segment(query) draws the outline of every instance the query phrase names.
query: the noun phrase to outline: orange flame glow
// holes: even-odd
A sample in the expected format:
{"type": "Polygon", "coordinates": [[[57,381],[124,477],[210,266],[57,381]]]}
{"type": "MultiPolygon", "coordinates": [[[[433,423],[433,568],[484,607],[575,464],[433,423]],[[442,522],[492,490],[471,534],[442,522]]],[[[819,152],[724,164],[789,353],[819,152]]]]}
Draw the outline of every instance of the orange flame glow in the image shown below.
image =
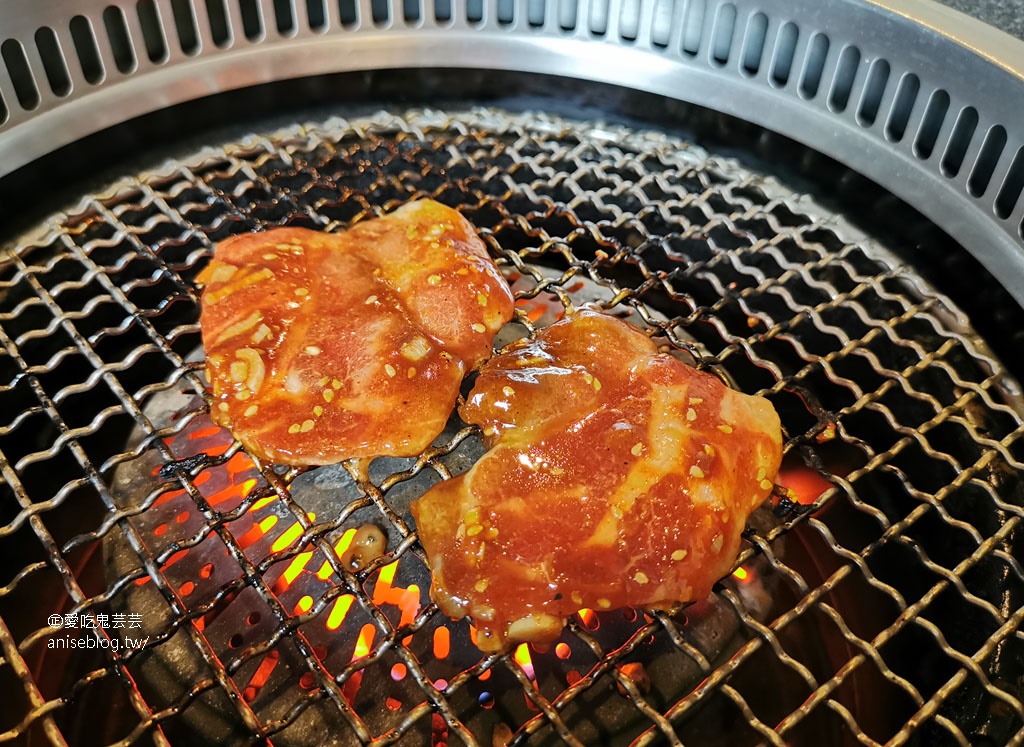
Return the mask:
{"type": "MultiPolygon", "coordinates": [[[[271,547],[271,552],[280,552],[291,546],[302,534],[303,528],[299,522],[295,522],[274,541],[271,547]]],[[[307,516],[310,521],[315,521],[315,514],[307,512],[307,516]]]]}
{"type": "Polygon", "coordinates": [[[732,575],[739,581],[745,582],[751,579],[751,575],[745,568],[741,567],[735,570],[732,575]]]}
{"type": "Polygon", "coordinates": [[[420,605],[420,590],[417,584],[413,584],[405,588],[392,586],[397,569],[398,561],[394,561],[385,566],[380,570],[374,590],[372,600],[375,605],[392,604],[401,610],[400,626],[411,624],[414,621],[420,605]]]}
{"type": "Polygon", "coordinates": [[[257,541],[276,525],[278,518],[276,515],[270,515],[254,525],[240,537],[237,540],[238,544],[243,551],[257,541]]]}
{"type": "Polygon", "coordinates": [[[803,505],[813,505],[823,493],[834,486],[833,484],[824,479],[819,473],[803,465],[791,467],[783,467],[778,474],[775,481],[781,486],[787,489],[790,498],[803,505]]]}
{"type": "MultiPolygon", "coordinates": [[[[334,549],[337,556],[341,558],[350,546],[357,529],[351,528],[344,532],[342,536],[335,545],[334,549]]],[[[325,560],[316,574],[320,580],[327,580],[333,572],[333,569],[328,561],[325,560]]]]}
{"type": "Polygon", "coordinates": [[[274,592],[279,594],[289,588],[294,581],[310,561],[314,553],[313,551],[307,551],[297,555],[274,584],[273,588],[274,592]]]}
{"type": "Polygon", "coordinates": [[[243,698],[248,702],[252,702],[269,679],[279,660],[280,654],[275,650],[271,650],[264,658],[250,679],[248,684],[243,691],[243,698]]]}
{"type": "MultiPolygon", "coordinates": [[[[366,656],[371,650],[377,627],[372,623],[365,623],[357,638],[352,657],[353,662],[366,656]]],[[[350,704],[355,702],[364,672],[361,670],[356,672],[346,681],[342,691],[344,696],[350,704]]]]}
{"type": "Polygon", "coordinates": [[[529,679],[536,680],[535,671],[528,645],[524,643],[517,646],[513,655],[514,660],[523,670],[529,679]]]}
{"type": "Polygon", "coordinates": [[[578,612],[579,616],[585,627],[592,630],[597,629],[599,625],[599,621],[596,614],[593,609],[587,608],[581,608],[578,612]]]}
{"type": "Polygon", "coordinates": [[[350,594],[337,598],[328,617],[326,624],[327,629],[333,631],[339,629],[344,622],[351,607],[354,601],[354,596],[350,594]]]}
{"type": "Polygon", "coordinates": [[[433,639],[433,650],[434,656],[438,659],[445,659],[449,655],[450,649],[450,633],[447,627],[441,626],[435,629],[433,639]]]}
{"type": "Polygon", "coordinates": [[[376,626],[372,623],[366,623],[362,628],[357,639],[353,654],[352,662],[365,656],[370,652],[376,631],[376,626]]]}

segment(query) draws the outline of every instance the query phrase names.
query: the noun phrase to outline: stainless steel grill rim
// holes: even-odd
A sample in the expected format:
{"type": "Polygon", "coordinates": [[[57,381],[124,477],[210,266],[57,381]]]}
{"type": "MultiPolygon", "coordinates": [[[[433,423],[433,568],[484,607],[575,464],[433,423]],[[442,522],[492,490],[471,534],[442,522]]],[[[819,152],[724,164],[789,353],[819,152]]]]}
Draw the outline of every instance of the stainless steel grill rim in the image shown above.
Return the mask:
{"type": "MultiPolygon", "coordinates": [[[[1020,481],[1021,416],[1017,388],[953,308],[866,238],[804,197],[795,198],[780,184],[663,134],[477,109],[469,112],[419,112],[309,125],[213,149],[116,184],[23,238],[0,276],[0,394],[10,415],[0,425],[4,509],[17,511],[0,530],[0,544],[27,533],[38,547],[0,591],[0,604],[55,576],[69,597],[65,611],[99,611],[135,582],[149,577],[167,601],[174,630],[184,630],[207,662],[208,673],[174,703],[158,708],[139,689],[140,654],[111,655],[110,665],[72,683],[69,700],[40,692],[27,662],[56,631],[32,619],[0,627],[4,663],[26,692],[13,722],[0,722],[0,738],[12,741],[40,731],[59,744],[62,718],[97,683],[114,676],[125,684],[135,723],[130,734],[157,740],[207,690],[230,692],[238,716],[251,733],[281,739],[317,698],[333,704],[356,739],[384,745],[422,728],[433,712],[466,743],[486,742],[490,735],[470,732],[454,703],[491,670],[516,681],[538,709],[520,724],[523,737],[578,743],[575,704],[615,679],[648,724],[637,743],[685,739],[711,701],[739,716],[738,726],[750,740],[799,741],[817,716],[866,740],[906,742],[926,732],[939,741],[964,745],[973,737],[948,711],[966,685],[1008,714],[1002,723],[1019,736],[1024,717],[1019,687],[1005,680],[1003,648],[1021,646],[1020,481]],[[274,562],[285,564],[313,541],[333,565],[334,588],[299,615],[268,601],[276,619],[273,636],[233,652],[214,650],[195,627],[202,610],[191,610],[166,565],[188,535],[149,536],[133,516],[169,489],[167,484],[127,508],[110,493],[115,470],[156,449],[170,461],[162,440],[188,426],[191,417],[159,430],[146,413],[154,397],[180,387],[201,393],[203,385],[183,359],[198,343],[192,278],[219,237],[283,222],[335,228],[426,193],[462,205],[504,265],[534,275],[538,290],[564,290],[582,275],[606,288],[609,305],[628,304],[707,365],[719,365],[745,389],[766,392],[784,414],[791,454],[821,461],[829,452],[818,440],[835,418],[838,438],[862,455],[852,469],[824,469],[834,484],[824,508],[838,506],[872,526],[866,541],[826,513],[793,516],[778,528],[754,533],[740,564],[759,554],[801,602],[765,624],[728,585],[719,592],[740,618],[747,639],[727,663],[709,662],[678,617],[661,613],[611,650],[577,621],[567,639],[591,653],[594,668],[560,691],[538,686],[511,657],[483,659],[436,688],[418,671],[423,697],[381,732],[371,732],[340,692],[348,678],[397,652],[414,672],[419,665],[401,640],[438,620],[437,610],[426,606],[408,629],[397,630],[339,562],[327,540],[353,511],[370,505],[405,538],[409,530],[388,503],[390,491],[426,472],[447,476],[446,458],[470,436],[463,431],[408,467],[358,483],[365,494],[326,523],[312,524],[288,493],[296,473],[262,472],[271,493],[305,530],[274,562]],[[236,678],[281,640],[293,642],[318,686],[298,709],[267,722],[247,704],[236,678]],[[327,673],[302,634],[343,591],[355,595],[379,632],[365,659],[327,673]],[[709,674],[703,686],[657,708],[616,668],[654,635],[709,674]],[[793,655],[787,631],[809,617],[827,619],[852,652],[842,668],[822,675],[793,655]],[[860,671],[871,671],[904,708],[906,718],[888,734],[868,733],[842,689],[860,671]],[[142,562],[113,585],[87,592],[73,566],[76,551],[122,535],[142,562]],[[793,709],[775,718],[758,711],[740,678],[768,656],[799,682],[793,709]],[[779,542],[799,531],[817,541],[837,567],[812,580],[789,564],[779,542]],[[952,667],[950,677],[923,686],[889,646],[909,636],[952,667]],[[893,614],[882,628],[865,632],[835,600],[852,583],[893,614]],[[985,631],[975,645],[933,612],[952,593],[985,631]],[[61,535],[56,517],[82,500],[85,492],[101,505],[94,528],[61,535]],[[892,552],[925,583],[920,588],[876,560],[892,552]],[[147,436],[130,452],[121,451],[127,429],[138,425],[147,436]],[[53,435],[35,447],[25,434],[46,420],[53,435]],[[62,383],[56,372],[76,361],[90,373],[62,383]],[[563,270],[557,280],[530,269],[537,261],[563,270]],[[993,591],[979,576],[1004,576],[1006,591],[993,591]],[[89,415],[70,405],[80,396],[95,400],[89,415]],[[58,473],[52,493],[39,472],[58,473]],[[672,312],[664,323],[651,309],[672,312]]],[[[198,469],[177,476],[203,514],[198,539],[217,533],[239,565],[238,580],[264,588],[267,569],[241,553],[236,536],[241,510],[221,514],[204,507],[198,469]]],[[[414,556],[410,538],[391,549],[398,557],[414,556]]]]}
{"type": "Polygon", "coordinates": [[[5,40],[0,40],[0,173],[6,173],[82,136],[174,104],[251,85],[334,72],[409,67],[489,68],[553,74],[617,84],[681,99],[744,118],[796,139],[854,168],[912,204],[976,255],[1018,300],[1024,300],[1024,141],[1018,102],[1024,94],[1023,43],[930,2],[846,0],[828,5],[810,1],[768,7],[748,0],[559,0],[430,0],[209,0],[102,0],[77,4],[72,13],[56,0],[19,0],[4,7],[5,40]]]}

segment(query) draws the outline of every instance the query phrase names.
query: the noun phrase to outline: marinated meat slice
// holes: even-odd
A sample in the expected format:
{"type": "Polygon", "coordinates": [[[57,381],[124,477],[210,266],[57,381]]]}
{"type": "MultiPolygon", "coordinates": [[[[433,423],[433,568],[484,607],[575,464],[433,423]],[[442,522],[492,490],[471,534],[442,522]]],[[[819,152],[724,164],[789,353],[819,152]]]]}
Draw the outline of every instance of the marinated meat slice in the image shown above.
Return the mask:
{"type": "Polygon", "coordinates": [[[435,485],[411,506],[433,575],[432,597],[451,618],[472,617],[479,647],[486,651],[500,650],[515,642],[556,638],[567,616],[582,608],[602,610],[627,606],[658,608],[705,597],[714,583],[732,569],[747,517],[768,497],[781,461],[781,428],[778,416],[766,398],[745,395],[663,353],[639,330],[609,315],[583,310],[541,331],[534,340],[522,340],[485,364],[460,415],[481,427],[490,450],[466,473],[435,485]]]}
{"type": "Polygon", "coordinates": [[[203,285],[201,319],[207,374],[213,390],[212,417],[216,423],[230,429],[252,454],[268,461],[297,465],[322,465],[353,457],[406,456],[420,453],[441,432],[453,408],[464,374],[491,355],[493,334],[512,316],[512,294],[468,221],[456,211],[429,199],[410,203],[381,218],[364,221],[341,233],[329,234],[294,227],[231,237],[217,245],[213,259],[197,278],[203,285]]]}

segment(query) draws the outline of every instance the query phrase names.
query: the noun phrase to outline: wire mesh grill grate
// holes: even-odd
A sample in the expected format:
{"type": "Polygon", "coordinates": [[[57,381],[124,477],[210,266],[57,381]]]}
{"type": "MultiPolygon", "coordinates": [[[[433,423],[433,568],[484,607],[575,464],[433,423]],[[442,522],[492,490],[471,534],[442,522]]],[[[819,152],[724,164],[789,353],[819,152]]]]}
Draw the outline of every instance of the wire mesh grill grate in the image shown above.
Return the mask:
{"type": "Polygon", "coordinates": [[[0,264],[0,548],[10,556],[0,568],[0,681],[15,703],[0,714],[0,741],[72,742],[91,705],[111,698],[111,725],[94,736],[96,742],[172,742],[200,727],[216,740],[346,743],[500,743],[507,737],[521,743],[810,743],[999,742],[1024,728],[1022,701],[1022,417],[1016,386],[951,304],[840,218],[765,176],[661,133],[479,109],[453,114],[422,112],[320,122],[213,148],[118,183],[20,241],[0,264]],[[752,526],[734,577],[719,584],[713,611],[581,613],[556,645],[482,659],[470,645],[468,624],[447,622],[426,597],[425,567],[404,507],[412,495],[470,463],[480,447],[472,430],[455,424],[432,450],[415,460],[379,460],[366,478],[351,468],[304,473],[256,467],[225,435],[204,428],[195,276],[220,238],[281,223],[335,230],[422,195],[458,206],[477,227],[516,288],[524,327],[538,299],[569,302],[580,285],[595,289],[607,309],[629,311],[697,362],[772,400],[783,419],[792,492],[777,491],[776,520],[752,526]],[[339,545],[365,520],[388,527],[389,553],[355,576],[344,568],[339,545]],[[51,650],[56,637],[109,640],[128,634],[133,621],[150,638],[144,650],[99,648],[85,660],[51,650]],[[70,631],[52,615],[104,616],[109,625],[70,631]],[[124,472],[147,476],[142,493],[125,498],[117,487],[124,472]],[[189,464],[178,446],[190,436],[209,457],[189,464]],[[171,420],[158,412],[168,401],[191,403],[171,420]],[[737,635],[714,646],[708,638],[725,627],[737,635]],[[70,662],[66,677],[42,674],[61,661],[70,662]],[[320,491],[322,509],[314,513],[307,499],[320,491]],[[631,675],[640,662],[651,681],[631,675]]]}

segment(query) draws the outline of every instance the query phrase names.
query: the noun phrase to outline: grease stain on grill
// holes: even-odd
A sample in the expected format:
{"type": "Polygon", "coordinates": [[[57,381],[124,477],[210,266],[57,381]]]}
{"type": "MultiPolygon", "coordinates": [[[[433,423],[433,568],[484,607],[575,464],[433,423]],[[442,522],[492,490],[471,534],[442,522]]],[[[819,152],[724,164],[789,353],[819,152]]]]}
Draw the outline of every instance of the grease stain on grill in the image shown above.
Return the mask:
{"type": "MultiPolygon", "coordinates": [[[[757,172],[662,133],[481,109],[330,120],[248,138],[126,180],[62,219],[53,237],[19,249],[0,270],[0,325],[14,330],[0,362],[1,449],[32,502],[33,527],[49,525],[89,490],[83,471],[110,480],[114,504],[67,542],[103,549],[100,575],[87,586],[109,592],[83,606],[142,616],[148,651],[108,662],[139,684],[138,696],[160,718],[137,728],[178,742],[308,744],[452,742],[468,734],[477,742],[627,744],[634,740],[721,744],[761,740],[771,728],[788,744],[840,743],[855,725],[859,740],[890,741],[931,696],[939,702],[918,732],[935,744],[1020,726],[1012,712],[993,715],[979,672],[1009,698],[1020,643],[1005,637],[969,671],[960,666],[1020,608],[1021,489],[1020,391],[954,308],[842,218],[757,172]],[[497,342],[504,345],[559,317],[565,305],[595,300],[647,329],[676,354],[747,391],[761,391],[780,408],[789,442],[773,503],[752,516],[736,571],[706,600],[675,610],[578,611],[558,641],[482,660],[470,624],[449,622],[428,601],[429,576],[408,512],[409,503],[437,481],[467,470],[484,449],[477,434],[454,417],[430,451],[416,459],[377,459],[363,472],[347,464],[305,471],[257,465],[205,416],[195,350],[200,344],[193,282],[214,240],[279,223],[338,229],[420,196],[441,197],[473,219],[516,291],[518,317],[497,342]],[[379,527],[383,554],[349,565],[360,526],[379,527]],[[959,670],[967,675],[955,693],[945,683],[959,670]],[[904,645],[871,648],[880,635],[904,645]],[[916,603],[937,631],[917,623],[916,603]],[[125,444],[125,423],[139,425],[125,444]],[[849,632],[836,636],[836,614],[849,632]],[[126,403],[145,416],[130,420],[126,403]]],[[[61,709],[74,710],[95,685],[81,679],[61,709]]],[[[783,56],[770,61],[772,74],[784,85],[794,63],[783,56]]],[[[16,595],[40,574],[29,570],[0,596],[16,595]]],[[[27,527],[27,508],[5,525],[17,533],[27,527]]],[[[21,496],[2,486],[5,507],[21,496]]],[[[796,26],[782,27],[796,46],[796,26]]]]}
{"type": "Polygon", "coordinates": [[[172,461],[160,467],[158,474],[161,477],[169,479],[179,474],[188,474],[208,466],[211,462],[211,458],[208,454],[200,453],[195,455],[172,461]]]}

